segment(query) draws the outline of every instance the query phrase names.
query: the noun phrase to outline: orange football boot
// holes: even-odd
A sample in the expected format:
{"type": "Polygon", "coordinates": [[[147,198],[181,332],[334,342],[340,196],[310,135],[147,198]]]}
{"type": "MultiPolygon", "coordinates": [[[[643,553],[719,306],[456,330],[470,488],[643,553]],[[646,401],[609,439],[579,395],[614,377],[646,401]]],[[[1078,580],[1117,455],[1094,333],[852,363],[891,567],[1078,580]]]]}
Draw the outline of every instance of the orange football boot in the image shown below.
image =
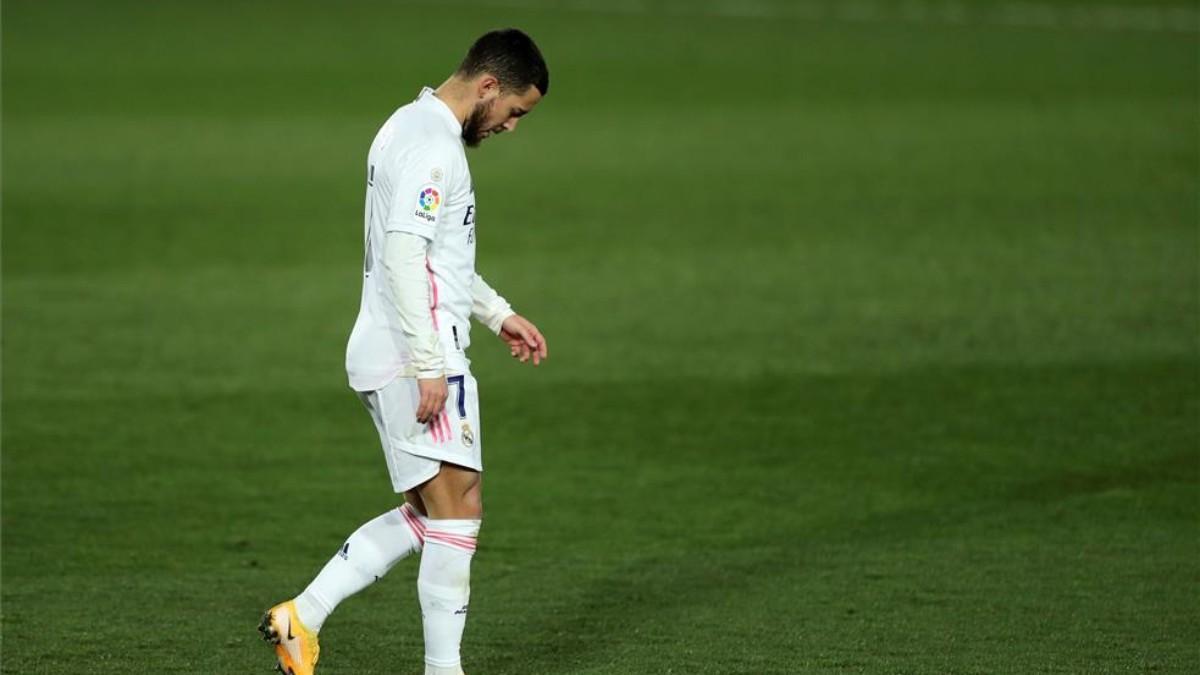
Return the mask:
{"type": "Polygon", "coordinates": [[[264,641],[273,644],[278,661],[277,670],[288,675],[313,675],[319,656],[319,648],[317,634],[309,629],[300,621],[293,601],[287,601],[276,606],[267,611],[260,624],[259,629],[263,636],[264,641]]]}

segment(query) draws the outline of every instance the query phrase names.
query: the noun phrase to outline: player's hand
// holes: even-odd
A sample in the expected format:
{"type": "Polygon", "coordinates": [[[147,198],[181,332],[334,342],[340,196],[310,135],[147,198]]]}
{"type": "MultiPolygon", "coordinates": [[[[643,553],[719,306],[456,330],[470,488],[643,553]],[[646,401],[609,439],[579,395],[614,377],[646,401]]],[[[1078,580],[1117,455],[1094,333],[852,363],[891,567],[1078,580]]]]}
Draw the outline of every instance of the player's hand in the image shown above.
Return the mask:
{"type": "Polygon", "coordinates": [[[547,343],[544,337],[534,325],[522,316],[514,314],[503,321],[499,337],[509,345],[511,355],[523,363],[532,359],[534,366],[539,365],[548,355],[547,343]]]}
{"type": "Polygon", "coordinates": [[[418,385],[420,397],[420,402],[416,414],[417,421],[423,424],[431,422],[443,411],[448,394],[447,380],[443,375],[435,378],[423,379],[418,379],[418,385]]]}

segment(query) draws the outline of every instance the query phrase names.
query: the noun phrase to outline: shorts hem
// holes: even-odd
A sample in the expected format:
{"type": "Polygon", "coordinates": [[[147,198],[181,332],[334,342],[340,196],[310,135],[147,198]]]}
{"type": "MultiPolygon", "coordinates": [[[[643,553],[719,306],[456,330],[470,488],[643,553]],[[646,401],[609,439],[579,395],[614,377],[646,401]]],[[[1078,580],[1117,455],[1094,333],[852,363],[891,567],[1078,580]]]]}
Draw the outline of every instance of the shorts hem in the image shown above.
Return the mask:
{"type": "Polygon", "coordinates": [[[431,471],[425,472],[429,475],[419,474],[416,477],[410,478],[405,482],[411,484],[401,485],[393,482],[393,489],[396,494],[404,494],[438,475],[440,468],[440,464],[431,467],[431,471]]]}
{"type": "Polygon", "coordinates": [[[426,459],[458,465],[479,472],[483,471],[481,461],[471,461],[474,459],[459,454],[443,451],[434,448],[411,443],[392,441],[393,445],[398,449],[409,454],[426,459]]]}
{"type": "Polygon", "coordinates": [[[366,393],[383,389],[401,377],[405,375],[405,369],[398,369],[386,374],[373,377],[363,376],[349,378],[348,384],[350,389],[358,393],[366,393]]]}

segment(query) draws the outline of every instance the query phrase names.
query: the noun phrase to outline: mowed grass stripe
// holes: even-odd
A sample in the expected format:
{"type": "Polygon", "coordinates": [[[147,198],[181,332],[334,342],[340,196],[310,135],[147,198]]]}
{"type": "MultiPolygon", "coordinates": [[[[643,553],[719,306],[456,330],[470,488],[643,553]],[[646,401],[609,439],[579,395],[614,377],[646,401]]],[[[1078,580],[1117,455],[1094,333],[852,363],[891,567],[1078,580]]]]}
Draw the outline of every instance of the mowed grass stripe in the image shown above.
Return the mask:
{"type": "MultiPolygon", "coordinates": [[[[616,670],[690,665],[704,672],[731,672],[744,657],[773,673],[841,661],[878,669],[909,658],[929,668],[994,665],[996,641],[1022,647],[1011,663],[1017,671],[1066,648],[1080,650],[1076,666],[1122,662],[1099,643],[1115,639],[1134,646],[1126,657],[1149,665],[1186,652],[1192,594],[1164,594],[1189,575],[1196,542],[1180,547],[1194,524],[1186,501],[1196,488],[1195,384],[1168,377],[1182,363],[1107,369],[947,370],[893,377],[814,378],[783,383],[778,396],[762,402],[754,385],[665,381],[622,386],[554,388],[555,399],[568,410],[590,403],[591,415],[556,427],[553,407],[528,422],[560,431],[530,437],[521,426],[493,424],[496,469],[489,469],[489,524],[472,628],[486,647],[481,668],[561,672],[605,662],[616,670]],[[1165,422],[1151,438],[1138,426],[1136,410],[1157,409],[1165,422]],[[648,401],[660,401],[661,432],[635,422],[648,401]],[[691,413],[699,401],[720,406],[727,415],[698,421],[691,413]],[[1137,649],[1140,636],[1167,640],[1152,653],[1137,649]],[[1161,383],[1132,399],[1125,394],[1147,382],[1161,383]],[[988,383],[984,401],[962,396],[988,383]],[[671,506],[648,516],[645,503],[671,506]],[[867,649],[877,639],[895,648],[867,649]],[[703,633],[708,650],[691,641],[703,633]]],[[[326,541],[385,500],[374,444],[347,395],[324,401],[305,394],[281,401],[277,409],[306,412],[309,422],[288,432],[242,411],[257,408],[259,398],[193,397],[144,401],[146,434],[204,439],[208,451],[187,463],[171,462],[168,449],[135,460],[116,449],[143,439],[117,436],[110,452],[73,460],[81,473],[46,484],[40,520],[9,519],[8,535],[18,541],[37,536],[41,552],[61,552],[57,565],[7,577],[14,605],[37,602],[59,626],[18,615],[9,638],[44,629],[79,631],[82,653],[105,652],[118,669],[139,663],[105,648],[126,630],[120,624],[101,626],[65,608],[106,593],[90,579],[138,580],[137,598],[198,607],[186,625],[213,640],[231,640],[226,669],[254,657],[258,644],[220,632],[262,597],[303,580],[328,555],[326,541]],[[309,536],[276,538],[292,520],[290,513],[263,507],[263,484],[305,483],[309,536]],[[64,496],[85,480],[121,485],[137,474],[139,497],[106,494],[82,509],[64,496]],[[81,537],[47,526],[69,518],[89,525],[81,537]],[[116,509],[139,524],[137,528],[98,515],[116,509]],[[209,583],[233,597],[210,600],[209,583]],[[376,487],[347,494],[345,483],[376,487]],[[209,429],[209,419],[228,420],[223,429],[209,429]],[[210,476],[237,469],[216,486],[210,476]]],[[[419,630],[405,619],[414,568],[407,565],[331,622],[332,672],[385,672],[388,659],[404,660],[419,650],[419,630]],[[384,617],[398,625],[394,651],[379,652],[366,629],[384,617]]],[[[502,388],[488,402],[500,420],[519,417],[522,404],[502,388]]],[[[38,474],[52,471],[76,443],[47,441],[38,474]]],[[[6,564],[19,566],[34,551],[14,549],[6,564]]],[[[199,650],[187,658],[213,663],[199,650]]]]}
{"type": "Polygon", "coordinates": [[[988,0],[961,1],[947,0],[855,0],[851,2],[758,0],[754,2],[736,2],[728,0],[705,0],[698,2],[682,2],[678,0],[619,0],[612,2],[581,0],[553,3],[542,0],[457,0],[455,4],[480,7],[518,7],[532,9],[631,15],[661,14],[675,16],[704,16],[737,19],[824,21],[859,23],[891,23],[923,25],[983,25],[1022,28],[1194,33],[1200,31],[1200,14],[1193,6],[1179,3],[1109,3],[1098,5],[1082,2],[1008,2],[988,0]]]}
{"type": "MultiPolygon", "coordinates": [[[[1195,658],[1200,384],[1197,205],[1195,36],[1191,32],[1024,28],[999,25],[695,16],[671,4],[647,4],[641,14],[451,4],[415,28],[427,5],[245,3],[218,13],[206,4],[4,3],[3,672],[247,672],[271,663],[253,628],[263,607],[299,590],[353,528],[392,504],[373,428],[344,381],[341,354],[358,299],[364,150],[379,120],[424,84],[437,84],[473,35],[499,22],[525,26],[552,58],[553,93],[519,131],[471,155],[480,197],[480,270],[550,335],[552,360],[542,369],[518,369],[481,329],[472,352],[483,395],[486,511],[466,641],[468,673],[1187,672],[1195,658]]],[[[411,560],[335,615],[325,633],[322,673],[419,672],[422,648],[411,560]]]]}

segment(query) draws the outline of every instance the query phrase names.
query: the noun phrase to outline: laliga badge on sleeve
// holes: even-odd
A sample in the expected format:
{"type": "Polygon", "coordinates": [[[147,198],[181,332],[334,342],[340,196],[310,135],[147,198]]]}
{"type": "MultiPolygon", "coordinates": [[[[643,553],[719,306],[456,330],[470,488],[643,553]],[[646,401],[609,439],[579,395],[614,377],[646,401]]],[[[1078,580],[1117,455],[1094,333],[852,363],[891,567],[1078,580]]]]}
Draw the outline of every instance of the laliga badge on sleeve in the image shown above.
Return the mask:
{"type": "Polygon", "coordinates": [[[414,214],[419,219],[432,223],[436,221],[436,214],[442,202],[442,197],[437,187],[431,184],[427,184],[420,189],[417,196],[416,208],[414,214]]]}

